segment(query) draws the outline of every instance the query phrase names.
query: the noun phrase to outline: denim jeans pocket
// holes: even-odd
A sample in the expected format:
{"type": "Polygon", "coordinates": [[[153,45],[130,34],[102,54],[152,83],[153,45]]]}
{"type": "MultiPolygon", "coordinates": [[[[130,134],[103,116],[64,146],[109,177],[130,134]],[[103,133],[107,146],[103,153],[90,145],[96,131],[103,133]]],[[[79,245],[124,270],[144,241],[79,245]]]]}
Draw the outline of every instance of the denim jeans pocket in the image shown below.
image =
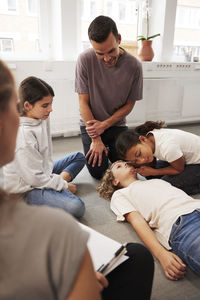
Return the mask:
{"type": "Polygon", "coordinates": [[[169,245],[171,241],[172,243],[174,239],[177,234],[180,230],[182,226],[183,221],[183,217],[181,216],[178,217],[178,218],[174,223],[172,227],[169,239],[169,245]]]}

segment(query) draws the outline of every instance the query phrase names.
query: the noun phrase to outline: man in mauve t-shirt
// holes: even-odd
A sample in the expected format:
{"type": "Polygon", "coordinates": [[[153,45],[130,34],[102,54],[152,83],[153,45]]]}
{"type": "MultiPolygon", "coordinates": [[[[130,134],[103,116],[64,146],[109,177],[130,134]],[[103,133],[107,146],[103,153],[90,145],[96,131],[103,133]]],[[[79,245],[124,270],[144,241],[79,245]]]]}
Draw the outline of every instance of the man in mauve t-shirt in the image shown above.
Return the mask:
{"type": "Polygon", "coordinates": [[[133,56],[120,47],[121,36],[118,32],[115,22],[111,18],[104,16],[99,16],[91,22],[88,31],[88,35],[93,48],[88,49],[80,54],[77,62],[76,69],[75,89],[79,96],[80,111],[81,117],[80,121],[82,142],[87,160],[87,166],[90,173],[95,179],[100,179],[108,167],[109,160],[113,162],[119,159],[115,147],[115,141],[119,133],[127,129],[125,117],[132,111],[136,100],[142,99],[143,80],[141,63],[133,56]]]}

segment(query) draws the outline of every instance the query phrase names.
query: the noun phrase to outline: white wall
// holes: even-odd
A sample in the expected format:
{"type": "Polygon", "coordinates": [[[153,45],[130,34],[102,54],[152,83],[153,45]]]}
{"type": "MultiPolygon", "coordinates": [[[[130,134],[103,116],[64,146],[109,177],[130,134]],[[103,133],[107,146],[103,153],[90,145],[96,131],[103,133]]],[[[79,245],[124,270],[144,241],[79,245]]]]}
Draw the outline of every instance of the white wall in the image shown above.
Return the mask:
{"type": "MultiPolygon", "coordinates": [[[[133,127],[147,120],[164,120],[169,124],[175,123],[200,122],[200,63],[165,63],[143,62],[144,81],[143,100],[137,102],[133,110],[127,118],[128,125],[133,127]]],[[[31,75],[39,77],[47,81],[54,89],[56,95],[54,100],[53,109],[51,116],[51,127],[53,136],[57,136],[61,135],[68,136],[79,135],[79,109],[78,98],[74,90],[74,82],[75,62],[59,61],[55,62],[31,62],[19,61],[17,62],[8,62],[17,80],[17,84],[26,77],[31,75]]]]}

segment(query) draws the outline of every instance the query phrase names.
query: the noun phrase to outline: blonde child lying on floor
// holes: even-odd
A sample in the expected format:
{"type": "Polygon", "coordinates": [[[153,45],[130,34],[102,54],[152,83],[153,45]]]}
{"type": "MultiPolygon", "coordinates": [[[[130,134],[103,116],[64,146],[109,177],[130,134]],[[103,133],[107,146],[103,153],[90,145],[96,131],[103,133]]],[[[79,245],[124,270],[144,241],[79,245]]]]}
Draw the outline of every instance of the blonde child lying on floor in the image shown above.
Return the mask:
{"type": "Polygon", "coordinates": [[[128,163],[123,161],[117,161],[111,165],[111,168],[107,170],[98,187],[99,195],[104,198],[111,199],[110,209],[116,214],[118,221],[128,221],[133,227],[141,239],[159,261],[167,277],[172,280],[177,280],[184,277],[186,270],[186,264],[196,273],[200,275],[200,202],[190,197],[183,191],[160,179],[154,179],[143,181],[137,179],[134,167],[128,163]]]}

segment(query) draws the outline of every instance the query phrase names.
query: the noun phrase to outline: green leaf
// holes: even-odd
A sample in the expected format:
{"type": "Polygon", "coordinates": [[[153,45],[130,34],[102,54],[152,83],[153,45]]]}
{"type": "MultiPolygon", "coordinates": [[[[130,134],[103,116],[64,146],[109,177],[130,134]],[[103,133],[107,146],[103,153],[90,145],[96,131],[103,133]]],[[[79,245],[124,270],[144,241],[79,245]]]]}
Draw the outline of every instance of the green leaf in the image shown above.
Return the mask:
{"type": "Polygon", "coordinates": [[[147,37],[147,40],[154,38],[161,35],[159,34],[161,33],[157,34],[156,34],[152,36],[147,37]]]}
{"type": "Polygon", "coordinates": [[[145,37],[141,35],[142,36],[137,36],[137,41],[142,40],[146,40],[146,38],[145,37]]]}

